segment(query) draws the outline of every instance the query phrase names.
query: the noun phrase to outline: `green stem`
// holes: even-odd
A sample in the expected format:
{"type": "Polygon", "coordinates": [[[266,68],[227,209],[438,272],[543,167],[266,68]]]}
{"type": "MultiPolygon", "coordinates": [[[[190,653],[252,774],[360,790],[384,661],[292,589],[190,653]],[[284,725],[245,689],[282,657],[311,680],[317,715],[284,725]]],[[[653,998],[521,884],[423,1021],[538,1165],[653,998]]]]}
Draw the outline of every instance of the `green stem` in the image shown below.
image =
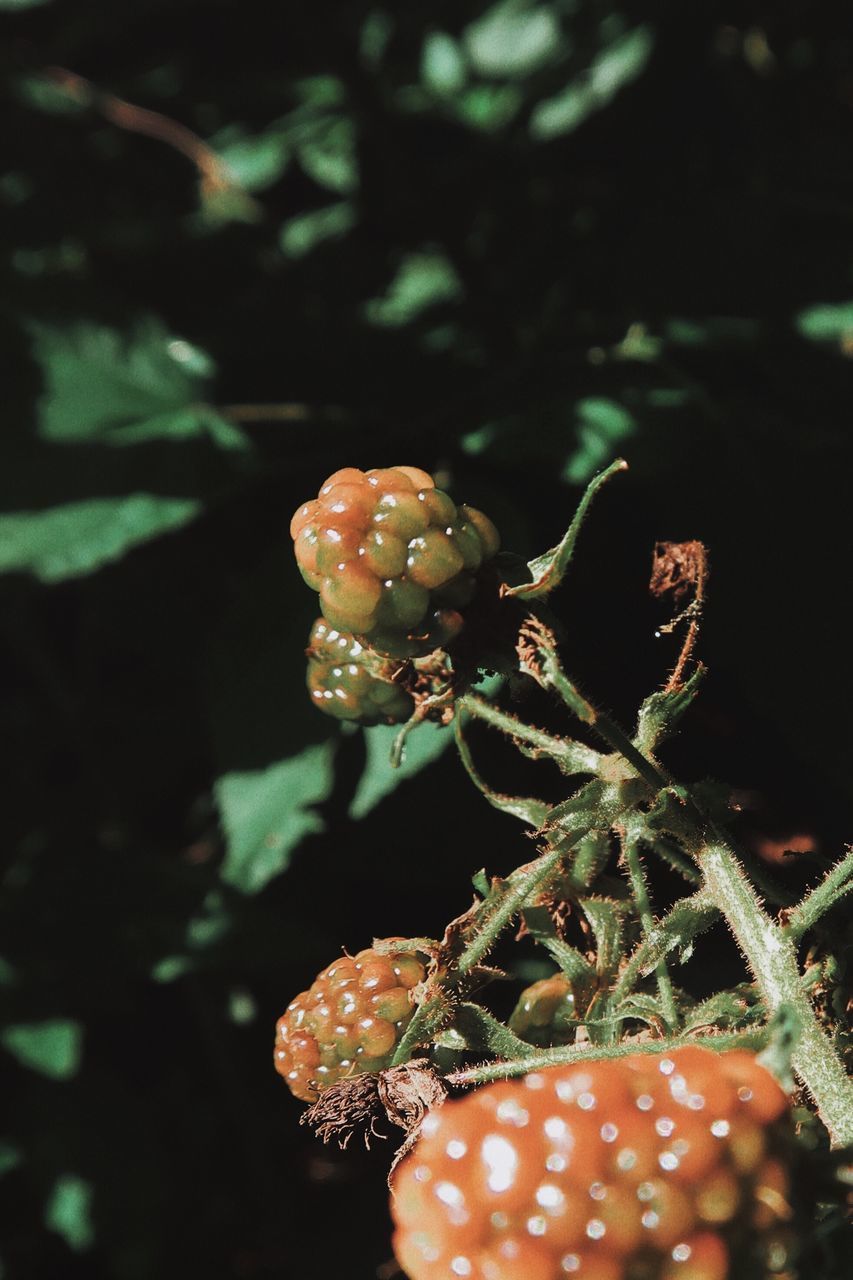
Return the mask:
{"type": "Polygon", "coordinates": [[[689,1045],[709,1046],[716,1051],[744,1048],[759,1050],[767,1045],[770,1033],[766,1027],[731,1033],[719,1033],[703,1036],[676,1037],[637,1041],[626,1041],[606,1046],[595,1046],[588,1044],[563,1046],[531,1053],[525,1058],[504,1062],[492,1062],[457,1071],[446,1077],[446,1083],[457,1086],[478,1085],[551,1067],[585,1061],[606,1060],[647,1053],[663,1055],[689,1045]]]}
{"type": "Polygon", "coordinates": [[[537,650],[541,665],[538,672],[527,668],[543,686],[552,688],[579,719],[590,726],[613,750],[619,753],[656,792],[669,785],[670,780],[660,767],[645,756],[634,744],[628,735],[616,722],[586,699],[563,671],[556,654],[550,645],[539,643],[537,650]]]}
{"type": "Polygon", "coordinates": [[[566,852],[588,834],[589,827],[585,826],[570,835],[564,835],[556,847],[551,849],[533,862],[513,873],[506,882],[504,889],[495,902],[488,900],[482,904],[480,919],[475,923],[476,935],[461,954],[455,966],[455,970],[462,975],[474,968],[491,948],[499,935],[515,914],[521,910],[527,899],[543,885],[559,866],[566,852]]]}
{"type": "Polygon", "coordinates": [[[792,1056],[792,1066],[814,1101],[835,1145],[853,1144],[853,1085],[822,1028],[803,988],[793,940],[767,916],[754,889],[747,879],[734,854],[724,843],[718,841],[698,847],[696,854],[709,894],[725,916],[755,978],[769,1011],[774,1014],[785,1006],[793,1012],[799,1024],[799,1034],[792,1056]]]}
{"type": "Polygon", "coordinates": [[[679,900],[664,918],[652,926],[647,936],[632,954],[612,993],[611,1000],[614,1007],[631,992],[637,981],[648,971],[650,963],[654,963],[654,956],[666,942],[668,935],[673,934],[673,941],[670,945],[678,945],[677,938],[685,944],[712,921],[707,918],[718,909],[704,889],[686,898],[679,900]]]}
{"type": "Polygon", "coordinates": [[[528,725],[473,693],[468,693],[457,701],[457,712],[467,712],[517,741],[527,744],[535,753],[548,756],[556,761],[564,773],[572,774],[579,773],[594,774],[598,772],[601,760],[600,754],[584,744],[567,739],[556,738],[537,728],[528,725]]]}
{"type": "MultiPolygon", "coordinates": [[[[645,937],[649,937],[654,929],[654,918],[639,851],[639,842],[635,835],[627,831],[620,831],[623,855],[630,879],[645,937]]],[[[669,1030],[676,1030],[680,1023],[667,963],[665,958],[661,958],[656,967],[655,973],[664,1016],[669,1030]]]]}
{"type": "Polygon", "coordinates": [[[810,928],[842,897],[853,889],[853,847],[843,859],[827,873],[823,881],[804,898],[797,907],[789,911],[785,931],[791,938],[798,940],[810,928]]]}

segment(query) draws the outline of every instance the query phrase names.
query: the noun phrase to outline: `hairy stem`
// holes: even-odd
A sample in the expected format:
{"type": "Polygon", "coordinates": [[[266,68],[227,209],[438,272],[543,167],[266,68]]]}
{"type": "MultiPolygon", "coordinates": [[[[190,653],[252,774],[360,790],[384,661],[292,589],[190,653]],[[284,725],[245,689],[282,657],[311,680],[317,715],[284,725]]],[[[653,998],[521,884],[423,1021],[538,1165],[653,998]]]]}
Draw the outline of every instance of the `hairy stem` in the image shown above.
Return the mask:
{"type": "Polygon", "coordinates": [[[554,759],[565,773],[582,773],[593,774],[597,772],[601,761],[600,754],[584,744],[567,739],[555,737],[533,726],[528,725],[473,693],[468,693],[456,701],[457,713],[466,712],[517,741],[530,747],[536,752],[554,759]]]}
{"type": "Polygon", "coordinates": [[[719,1033],[703,1036],[676,1037],[635,1041],[626,1041],[606,1046],[585,1044],[564,1046],[543,1050],[534,1050],[525,1058],[504,1062],[492,1062],[460,1070],[446,1077],[447,1083],[459,1086],[474,1086],[554,1066],[584,1061],[615,1059],[641,1053],[665,1054],[688,1045],[702,1045],[720,1051],[738,1048],[761,1049],[768,1043],[770,1033],[765,1026],[735,1033],[719,1033]]]}
{"type": "MultiPolygon", "coordinates": [[[[654,919],[639,850],[639,842],[635,835],[628,831],[620,831],[623,855],[637,905],[645,937],[650,936],[654,928],[654,919]]],[[[663,1011],[668,1029],[673,1031],[678,1028],[680,1021],[666,959],[662,957],[656,967],[655,973],[663,1011]]]]}
{"type": "Polygon", "coordinates": [[[793,1068],[813,1099],[835,1145],[845,1145],[853,1142],[853,1086],[823,1029],[803,988],[794,942],[767,915],[732,851],[721,840],[698,847],[696,854],[708,891],[725,916],[754,976],[770,1012],[775,1013],[787,1006],[799,1022],[799,1034],[792,1055],[793,1068]]]}
{"type": "Polygon", "coordinates": [[[520,911],[529,897],[543,886],[559,866],[566,852],[583,838],[590,829],[585,826],[570,835],[564,835],[556,846],[531,863],[513,873],[508,879],[503,891],[494,903],[490,899],[482,904],[481,915],[477,922],[475,935],[456,962],[455,969],[459,974],[465,974],[477,965],[491,948],[499,935],[515,914],[520,911]]]}
{"type": "Polygon", "coordinates": [[[847,854],[801,902],[797,907],[789,911],[785,931],[792,939],[798,939],[810,928],[843,896],[853,890],[853,847],[847,854]]]}

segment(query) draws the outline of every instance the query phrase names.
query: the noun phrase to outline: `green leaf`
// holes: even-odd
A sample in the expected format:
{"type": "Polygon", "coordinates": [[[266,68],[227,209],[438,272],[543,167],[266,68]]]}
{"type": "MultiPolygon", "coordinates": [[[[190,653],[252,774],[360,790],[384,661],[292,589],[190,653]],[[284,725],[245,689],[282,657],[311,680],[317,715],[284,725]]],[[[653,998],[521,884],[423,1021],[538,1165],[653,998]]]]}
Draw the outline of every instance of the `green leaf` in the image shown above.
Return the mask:
{"type": "Polygon", "coordinates": [[[77,1021],[65,1019],[53,1019],[37,1023],[9,1025],[0,1032],[0,1043],[21,1064],[51,1079],[64,1080],[72,1077],[78,1072],[82,1051],[82,1028],[77,1021]]]}
{"type": "Polygon", "coordinates": [[[453,1013],[452,1028],[462,1040],[461,1044],[451,1038],[448,1047],[463,1048],[477,1052],[485,1052],[504,1059],[523,1057],[529,1053],[529,1045],[518,1037],[491,1014],[480,1006],[473,1003],[463,1002],[456,1006],[453,1013]]]}
{"type": "Polygon", "coordinates": [[[561,542],[542,555],[529,562],[528,567],[531,580],[506,588],[505,595],[528,599],[546,596],[560,584],[571,561],[578,535],[592,501],[598,491],[611,476],[628,468],[624,460],[618,459],[589,483],[570,525],[561,542]]]}
{"type": "Polygon", "coordinates": [[[22,1157],[20,1150],[9,1142],[0,1139],[0,1176],[12,1171],[21,1163],[22,1157]]]}
{"type": "Polygon", "coordinates": [[[384,297],[370,300],[365,306],[365,315],[371,324],[386,327],[400,327],[410,322],[431,306],[456,300],[462,293],[461,284],[455,270],[447,257],[438,250],[427,250],[407,255],[403,260],[384,297]]]}
{"type": "Polygon", "coordinates": [[[589,991],[595,983],[595,969],[581,953],[558,936],[552,914],[544,907],[528,907],[523,910],[523,917],[528,933],[546,949],[575,987],[583,991],[589,991]]]}
{"type": "Polygon", "coordinates": [[[497,792],[490,788],[475,767],[469,746],[464,735],[464,713],[457,711],[454,721],[454,731],[457,747],[462,764],[471,779],[492,806],[517,818],[538,830],[544,826],[549,813],[549,807],[547,803],[534,797],[520,797],[497,792]]]}
{"type": "Polygon", "coordinates": [[[157,536],[185,525],[201,511],[201,504],[197,500],[168,498],[139,492],[122,498],[100,498],[74,502],[37,512],[17,512],[0,514],[0,572],[28,572],[47,584],[87,574],[120,557],[132,548],[157,536]]]}
{"type": "Polygon", "coordinates": [[[244,893],[255,893],[286,868],[292,852],[305,836],[323,831],[324,821],[311,807],[328,798],[333,783],[332,744],[328,742],[306,748],[300,753],[262,770],[224,774],[215,784],[215,793],[227,842],[226,856],[221,869],[222,880],[244,893]]]}
{"type": "Polygon", "coordinates": [[[42,439],[62,443],[82,441],[121,445],[159,438],[184,439],[209,432],[224,447],[241,447],[246,443],[241,432],[218,417],[211,407],[201,402],[214,371],[211,358],[188,342],[169,334],[158,320],[151,318],[141,321],[129,335],[102,325],[83,322],[61,329],[33,323],[33,353],[43,372],[44,391],[38,402],[38,433],[42,439]]]}
{"type": "Polygon", "coordinates": [[[845,303],[827,304],[816,304],[799,312],[795,318],[795,325],[800,334],[809,340],[821,342],[831,341],[835,342],[853,336],[853,301],[845,303]]]}
{"type": "Polygon", "coordinates": [[[764,1009],[756,989],[750,984],[741,984],[730,990],[720,992],[690,1009],[685,1017],[685,1030],[690,1031],[712,1027],[724,1029],[737,1029],[761,1020],[764,1015],[764,1009]]]}
{"type": "Polygon", "coordinates": [[[636,431],[637,424],[633,416],[617,402],[606,398],[591,397],[580,401],[576,406],[578,446],[563,468],[562,478],[571,484],[586,484],[598,470],[612,460],[619,442],[636,431]]]}
{"type": "Polygon", "coordinates": [[[467,77],[467,69],[464,57],[456,41],[449,35],[443,32],[432,32],[425,38],[421,59],[421,79],[426,86],[437,94],[453,94],[463,88],[467,77]]]}
{"type": "Polygon", "coordinates": [[[229,171],[234,181],[247,191],[263,190],[275,184],[286,173],[291,157],[291,149],[284,124],[276,124],[265,131],[254,135],[246,134],[238,127],[233,127],[219,135],[214,135],[210,140],[210,144],[229,171]]]}
{"type": "Polygon", "coordinates": [[[571,83],[563,92],[540,103],[531,114],[529,128],[534,139],[543,141],[572,131],[592,114],[607,105],[624,86],[641,74],[647,63],[653,47],[652,33],[648,25],[642,25],[619,39],[597,56],[584,77],[571,83]]]}
{"type": "Polygon", "coordinates": [[[353,205],[348,201],[342,201],[317,210],[293,217],[282,226],[279,241],[281,249],[288,257],[297,258],[305,256],[318,245],[330,239],[339,239],[355,226],[356,217],[353,205]]]}
{"type": "Polygon", "coordinates": [[[596,946],[596,971],[602,979],[608,980],[616,974],[624,953],[627,922],[630,905],[626,902],[603,897],[588,897],[578,902],[592,929],[596,946]]]}
{"type": "Polygon", "coordinates": [[[47,1228],[61,1235],[72,1250],[81,1251],[88,1249],[94,1241],[95,1233],[91,1217],[91,1204],[93,1196],[93,1188],[89,1182],[75,1175],[65,1174],[57,1179],[50,1197],[45,1206],[44,1221],[47,1228]]]}
{"type": "Polygon", "coordinates": [[[670,736],[696,696],[705,673],[705,668],[699,666],[678,689],[671,691],[657,691],[644,700],[639,713],[635,745],[644,753],[652,752],[659,742],[670,736]]]}
{"type": "Polygon", "coordinates": [[[391,17],[381,10],[374,10],[366,16],[361,29],[359,41],[359,51],[361,59],[365,65],[372,69],[379,67],[393,31],[393,21],[391,17]]]}
{"type": "Polygon", "coordinates": [[[550,61],[560,52],[562,43],[559,22],[550,8],[535,7],[529,0],[501,0],[467,28],[464,34],[465,46],[473,66],[484,77],[525,77],[550,61]]]}
{"type": "Polygon", "coordinates": [[[201,910],[188,921],[186,932],[187,945],[194,950],[203,949],[214,944],[227,934],[231,926],[231,917],[222,894],[212,891],[205,897],[201,910]]]}
{"type": "Polygon", "coordinates": [[[402,763],[394,769],[390,762],[390,755],[399,731],[398,726],[375,726],[363,730],[367,751],[367,760],[349,809],[350,817],[357,819],[363,818],[387,795],[394,791],[400,783],[413,777],[443,753],[452,740],[452,735],[440,726],[425,722],[407,737],[405,754],[402,763]]]}
{"type": "Polygon", "coordinates": [[[497,131],[510,122],[519,111],[524,101],[521,91],[513,85],[491,85],[481,84],[473,86],[462,93],[455,103],[456,114],[469,126],[487,132],[497,131]]]}
{"type": "Polygon", "coordinates": [[[300,164],[304,171],[321,186],[341,194],[348,194],[358,186],[358,174],[355,145],[355,133],[351,120],[342,116],[334,116],[322,121],[296,144],[300,164]]]}

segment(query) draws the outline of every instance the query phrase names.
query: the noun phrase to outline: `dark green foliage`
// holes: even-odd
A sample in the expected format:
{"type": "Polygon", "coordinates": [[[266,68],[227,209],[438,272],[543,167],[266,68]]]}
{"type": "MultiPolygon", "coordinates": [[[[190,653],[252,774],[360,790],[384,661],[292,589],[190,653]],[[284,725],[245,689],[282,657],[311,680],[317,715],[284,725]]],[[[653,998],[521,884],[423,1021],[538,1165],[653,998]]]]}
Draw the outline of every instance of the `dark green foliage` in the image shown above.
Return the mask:
{"type": "MultiPolygon", "coordinates": [[[[488,808],[441,746],[450,733],[428,725],[412,736],[404,770],[389,771],[385,727],[347,736],[312,711],[305,693],[303,649],[314,607],[292,560],[287,520],[333,466],[419,465],[494,518],[506,546],[527,559],[559,541],[585,481],[621,453],[631,469],[600,496],[559,599],[573,664],[624,720],[676,661],[678,641],[653,636],[670,614],[644,594],[656,540],[702,538],[713,566],[701,648],[711,676],[683,724],[701,726],[698,748],[680,728],[664,749],[690,778],[710,771],[749,793],[745,841],[812,833],[824,867],[848,839],[853,750],[842,708],[851,694],[844,614],[850,477],[849,368],[851,337],[849,101],[853,46],[835,5],[561,0],[404,4],[186,0],[0,0],[0,97],[6,137],[0,174],[0,296],[4,421],[0,447],[0,600],[5,873],[0,911],[0,1052],[11,1082],[0,1151],[4,1277],[323,1277],[338,1272],[342,1237],[352,1280],[367,1280],[387,1258],[382,1159],[319,1155],[270,1066],[274,1017],[339,946],[362,947],[376,934],[435,933],[476,865],[503,874],[519,862],[516,826],[488,808]],[[117,123],[116,98],[166,119],[158,138],[117,123]],[[320,1211],[337,1224],[327,1240],[301,1230],[320,1211]]],[[[534,794],[530,778],[472,723],[469,743],[497,802],[534,794]]],[[[682,705],[647,703],[643,733],[669,732],[682,705]]],[[[712,987],[689,965],[678,978],[699,1001],[712,987]]],[[[739,972],[722,942],[713,990],[739,972]]],[[[815,862],[778,873],[797,885],[818,879],[815,862]]],[[[752,1017],[750,993],[725,1013],[735,1028],[752,1017]]],[[[526,717],[549,728],[554,710],[543,698],[526,717]]],[[[655,899],[665,907],[672,887],[662,872],[655,899]]]]}

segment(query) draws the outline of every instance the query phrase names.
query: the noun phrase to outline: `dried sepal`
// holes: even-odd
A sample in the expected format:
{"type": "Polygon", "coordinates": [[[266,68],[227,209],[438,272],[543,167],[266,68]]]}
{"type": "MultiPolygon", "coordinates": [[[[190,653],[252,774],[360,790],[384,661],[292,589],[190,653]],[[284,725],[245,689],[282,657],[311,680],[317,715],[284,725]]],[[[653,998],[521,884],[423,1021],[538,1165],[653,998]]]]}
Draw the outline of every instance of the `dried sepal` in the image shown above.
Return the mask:
{"type": "Polygon", "coordinates": [[[447,1095],[447,1088],[425,1059],[416,1059],[400,1066],[392,1067],[378,1073],[370,1073],[349,1077],[326,1089],[317,1101],[302,1114],[299,1123],[309,1125],[324,1143],[335,1141],[343,1150],[355,1134],[360,1132],[368,1149],[372,1138],[386,1139],[389,1135],[380,1128],[383,1119],[402,1129],[408,1138],[417,1130],[429,1110],[441,1105],[447,1095]]]}

